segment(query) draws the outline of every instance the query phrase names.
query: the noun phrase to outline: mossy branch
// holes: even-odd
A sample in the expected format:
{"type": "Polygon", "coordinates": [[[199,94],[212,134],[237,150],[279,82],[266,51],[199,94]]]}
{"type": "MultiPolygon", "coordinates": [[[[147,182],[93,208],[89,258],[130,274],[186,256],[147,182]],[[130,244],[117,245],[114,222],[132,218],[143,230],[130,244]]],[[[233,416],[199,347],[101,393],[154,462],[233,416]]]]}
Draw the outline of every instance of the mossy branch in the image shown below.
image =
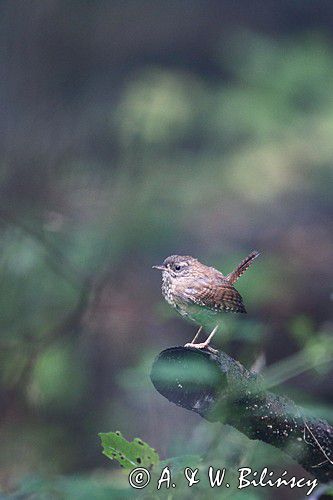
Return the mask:
{"type": "Polygon", "coordinates": [[[308,416],[304,410],[287,397],[279,396],[265,390],[261,378],[244,368],[239,362],[222,352],[217,355],[191,348],[174,347],[161,352],[154,362],[151,372],[151,380],[156,389],[171,402],[197,413],[209,421],[220,421],[236,428],[251,439],[257,439],[281,449],[322,482],[333,481],[333,428],[326,421],[308,416]]]}

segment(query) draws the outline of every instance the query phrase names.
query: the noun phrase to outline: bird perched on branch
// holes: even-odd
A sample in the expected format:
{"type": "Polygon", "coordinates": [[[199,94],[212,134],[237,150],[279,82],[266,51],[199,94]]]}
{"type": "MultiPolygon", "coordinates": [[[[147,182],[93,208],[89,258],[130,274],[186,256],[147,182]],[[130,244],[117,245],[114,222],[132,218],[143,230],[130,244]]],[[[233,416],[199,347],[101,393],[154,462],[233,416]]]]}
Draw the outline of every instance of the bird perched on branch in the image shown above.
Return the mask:
{"type": "Polygon", "coordinates": [[[167,302],[171,305],[183,316],[197,323],[200,327],[192,342],[185,344],[185,347],[192,347],[200,349],[208,348],[211,352],[218,352],[212,349],[209,345],[221,322],[222,312],[246,313],[242,298],[238,291],[233,286],[239,278],[259,255],[258,251],[253,251],[238,265],[234,271],[225,276],[215,268],[204,265],[195,258],[188,256],[173,255],[166,258],[162,265],[157,265],[152,267],[162,271],[162,293],[167,302]],[[215,325],[207,339],[201,343],[195,343],[207,319],[215,325]]]}

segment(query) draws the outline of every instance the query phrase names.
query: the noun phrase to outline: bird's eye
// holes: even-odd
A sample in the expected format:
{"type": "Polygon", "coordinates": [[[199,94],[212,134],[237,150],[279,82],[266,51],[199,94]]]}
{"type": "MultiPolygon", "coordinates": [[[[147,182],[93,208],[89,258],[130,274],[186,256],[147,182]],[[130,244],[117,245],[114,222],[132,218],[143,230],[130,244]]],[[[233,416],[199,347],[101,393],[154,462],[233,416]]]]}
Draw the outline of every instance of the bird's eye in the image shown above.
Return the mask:
{"type": "Polygon", "coordinates": [[[175,265],[175,269],[176,271],[180,271],[181,267],[180,265],[175,265]]]}

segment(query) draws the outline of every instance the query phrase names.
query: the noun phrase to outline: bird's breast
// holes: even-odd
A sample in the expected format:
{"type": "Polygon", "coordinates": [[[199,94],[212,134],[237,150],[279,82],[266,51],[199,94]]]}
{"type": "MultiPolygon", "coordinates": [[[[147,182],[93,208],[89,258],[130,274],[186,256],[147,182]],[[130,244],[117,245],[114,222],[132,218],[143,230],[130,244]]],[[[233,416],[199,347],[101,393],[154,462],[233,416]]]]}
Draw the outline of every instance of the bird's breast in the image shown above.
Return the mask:
{"type": "Polygon", "coordinates": [[[162,293],[165,299],[170,305],[175,306],[174,300],[173,287],[172,281],[168,275],[163,274],[162,281],[162,293]]]}
{"type": "Polygon", "coordinates": [[[174,307],[183,315],[183,309],[186,308],[187,298],[186,300],[187,294],[184,293],[184,285],[177,280],[172,278],[168,276],[163,276],[162,283],[162,293],[165,299],[168,303],[174,307]]]}

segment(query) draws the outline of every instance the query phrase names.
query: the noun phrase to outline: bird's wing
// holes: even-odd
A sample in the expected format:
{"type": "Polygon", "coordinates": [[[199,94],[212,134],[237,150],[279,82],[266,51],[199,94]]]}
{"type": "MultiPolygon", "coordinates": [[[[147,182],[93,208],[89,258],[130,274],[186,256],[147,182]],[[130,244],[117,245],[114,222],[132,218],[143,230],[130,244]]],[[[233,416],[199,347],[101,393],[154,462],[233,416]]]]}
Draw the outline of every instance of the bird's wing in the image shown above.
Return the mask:
{"type": "Polygon", "coordinates": [[[187,297],[192,303],[209,309],[217,312],[222,311],[228,311],[233,312],[246,313],[242,298],[238,291],[229,283],[223,282],[219,285],[210,282],[202,281],[188,291],[187,297]]]}

